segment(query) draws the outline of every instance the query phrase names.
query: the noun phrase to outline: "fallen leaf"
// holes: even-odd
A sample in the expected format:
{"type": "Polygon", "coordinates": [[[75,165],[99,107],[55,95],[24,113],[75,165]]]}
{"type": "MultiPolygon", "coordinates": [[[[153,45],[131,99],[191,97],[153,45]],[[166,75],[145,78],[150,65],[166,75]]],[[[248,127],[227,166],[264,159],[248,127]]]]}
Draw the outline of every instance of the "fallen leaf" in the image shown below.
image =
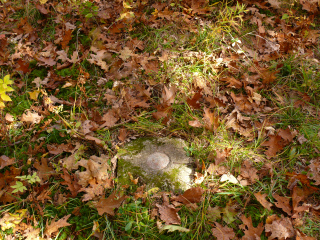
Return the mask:
{"type": "Polygon", "coordinates": [[[119,53],[120,53],[119,57],[124,61],[128,59],[129,58],[134,55],[133,51],[128,48],[129,47],[124,47],[124,49],[120,50],[119,53]]]}
{"type": "MultiPolygon", "coordinates": [[[[257,174],[258,171],[253,165],[250,161],[246,160],[242,164],[240,172],[240,176],[245,179],[249,180],[249,184],[254,184],[259,178],[257,174]]],[[[240,182],[241,184],[241,181],[240,182]]]]}
{"type": "Polygon", "coordinates": [[[229,155],[230,157],[230,151],[233,149],[231,148],[226,148],[222,150],[216,150],[215,165],[219,165],[219,164],[224,162],[229,155]]]}
{"type": "Polygon", "coordinates": [[[236,218],[235,218],[238,213],[236,210],[236,206],[232,200],[228,200],[230,201],[226,204],[226,207],[222,209],[222,215],[223,213],[222,220],[228,224],[230,224],[236,220],[236,218]]]}
{"type": "Polygon", "coordinates": [[[186,228],[174,225],[166,225],[162,227],[159,230],[160,233],[166,230],[168,230],[168,232],[172,232],[176,231],[183,232],[189,232],[190,230],[186,228]]]}
{"type": "Polygon", "coordinates": [[[50,176],[54,175],[56,173],[53,168],[48,166],[48,160],[46,158],[42,158],[41,161],[41,165],[39,161],[38,161],[34,163],[34,167],[38,170],[37,173],[42,182],[41,182],[42,184],[48,180],[49,180],[50,176]]]}
{"type": "Polygon", "coordinates": [[[217,222],[215,222],[215,228],[212,228],[212,233],[217,239],[218,240],[231,240],[235,238],[235,234],[232,228],[230,228],[227,226],[223,227],[222,225],[217,222]]]}
{"type": "Polygon", "coordinates": [[[277,9],[280,8],[281,1],[280,3],[279,0],[267,0],[270,4],[272,7],[277,9]]]}
{"type": "Polygon", "coordinates": [[[188,122],[190,126],[195,127],[197,127],[198,128],[203,126],[202,123],[200,123],[198,119],[195,118],[195,120],[191,121],[188,122]]]}
{"type": "Polygon", "coordinates": [[[128,197],[124,195],[120,197],[118,196],[117,195],[115,191],[113,192],[112,192],[108,198],[101,198],[97,204],[96,207],[99,215],[103,215],[105,213],[109,214],[109,215],[113,216],[115,215],[114,210],[115,208],[119,208],[124,200],[128,197]]]}
{"type": "Polygon", "coordinates": [[[69,29],[65,31],[65,35],[64,33],[63,39],[60,44],[61,44],[62,48],[65,49],[69,43],[72,38],[72,31],[73,30],[69,29]]]}
{"type": "Polygon", "coordinates": [[[265,231],[268,233],[271,233],[271,236],[267,238],[270,239],[288,239],[294,237],[295,233],[290,219],[288,218],[279,218],[281,219],[276,219],[274,220],[270,223],[266,223],[265,227],[265,231]]]}
{"type": "Polygon", "coordinates": [[[258,201],[259,201],[261,205],[270,211],[271,211],[272,204],[265,199],[265,198],[267,195],[268,194],[254,193],[254,195],[258,201]]]}
{"type": "Polygon", "coordinates": [[[20,224],[22,220],[26,217],[27,211],[27,209],[22,209],[18,210],[14,213],[5,213],[3,217],[0,220],[0,224],[2,232],[3,231],[5,231],[11,228],[15,228],[15,226],[20,224]]]}
{"type": "Polygon", "coordinates": [[[276,194],[271,195],[278,201],[276,202],[275,203],[276,207],[280,208],[290,216],[291,216],[292,208],[290,204],[290,199],[286,198],[287,197],[282,197],[277,194],[276,194]]]}
{"type": "Polygon", "coordinates": [[[170,86],[168,89],[165,85],[162,93],[162,99],[161,101],[162,105],[169,105],[173,104],[175,99],[176,93],[176,87],[174,86],[170,86]]]}
{"type": "Polygon", "coordinates": [[[315,185],[320,185],[320,158],[314,160],[313,161],[312,159],[310,165],[308,166],[310,170],[310,173],[308,174],[308,178],[313,180],[315,181],[315,185]]]}
{"type": "Polygon", "coordinates": [[[243,214],[240,218],[243,223],[239,226],[243,231],[245,235],[242,238],[242,240],[256,240],[260,239],[260,237],[264,229],[263,223],[262,222],[255,228],[252,223],[252,219],[250,215],[248,218],[243,214]]]}
{"type": "Polygon", "coordinates": [[[15,158],[10,158],[4,155],[3,154],[0,158],[0,169],[2,169],[7,166],[11,165],[15,163],[15,158]]]}
{"type": "Polygon", "coordinates": [[[216,206],[213,208],[209,206],[207,209],[206,214],[207,218],[213,221],[217,221],[217,220],[221,219],[221,215],[223,211],[222,207],[216,206]]]}
{"type": "Polygon", "coordinates": [[[55,233],[56,233],[60,230],[58,229],[60,228],[72,225],[67,222],[67,221],[71,214],[65,216],[57,221],[53,220],[49,226],[47,221],[46,227],[46,231],[45,229],[44,235],[45,235],[50,239],[52,234],[55,233]]]}
{"type": "Polygon", "coordinates": [[[74,175],[72,176],[68,173],[67,169],[63,168],[63,175],[61,175],[61,177],[64,181],[60,183],[63,185],[67,185],[69,190],[70,190],[71,194],[72,197],[76,197],[81,188],[81,186],[78,182],[74,175]]]}
{"type": "Polygon", "coordinates": [[[292,142],[294,137],[289,128],[285,129],[279,129],[278,131],[278,135],[284,139],[285,140],[289,142],[292,142]]]}
{"type": "Polygon", "coordinates": [[[128,132],[127,132],[126,128],[122,128],[119,130],[119,134],[118,139],[123,142],[126,138],[128,136],[128,132]]]}
{"type": "Polygon", "coordinates": [[[26,114],[24,113],[21,118],[21,121],[24,122],[31,124],[36,124],[40,123],[40,122],[43,118],[43,116],[42,116],[37,113],[29,111],[28,110],[26,114]]]}
{"type": "Polygon", "coordinates": [[[183,194],[176,197],[173,197],[172,200],[181,202],[181,203],[185,204],[194,203],[198,203],[201,201],[204,190],[200,187],[194,187],[196,188],[191,188],[185,191],[183,194]]]}
{"type": "Polygon", "coordinates": [[[39,93],[42,91],[38,90],[34,90],[33,92],[28,92],[31,99],[35,101],[39,100],[38,99],[39,93]]]}
{"type": "Polygon", "coordinates": [[[166,225],[175,224],[181,224],[181,220],[177,212],[180,210],[178,209],[177,209],[172,205],[169,204],[165,202],[163,205],[157,204],[155,205],[158,207],[160,215],[160,219],[165,222],[166,225]]]}
{"type": "Polygon", "coordinates": [[[199,101],[199,100],[202,96],[201,91],[199,91],[191,98],[187,99],[187,104],[193,108],[195,109],[199,109],[201,105],[200,104],[198,101],[199,101]]]}
{"type": "Polygon", "coordinates": [[[271,135],[273,136],[269,136],[269,140],[262,143],[261,146],[265,146],[269,148],[268,149],[265,153],[266,154],[268,159],[272,158],[270,157],[275,157],[277,153],[283,149],[285,145],[282,139],[279,135],[271,135]]]}
{"type": "Polygon", "coordinates": [[[225,181],[235,184],[239,184],[239,181],[230,173],[226,173],[228,174],[223,174],[220,179],[220,182],[227,182],[225,181]]]}
{"type": "Polygon", "coordinates": [[[219,120],[218,116],[214,115],[216,114],[212,112],[211,111],[210,109],[205,107],[204,110],[203,120],[205,124],[206,129],[208,129],[210,131],[214,132],[218,129],[219,125],[219,120]]]}

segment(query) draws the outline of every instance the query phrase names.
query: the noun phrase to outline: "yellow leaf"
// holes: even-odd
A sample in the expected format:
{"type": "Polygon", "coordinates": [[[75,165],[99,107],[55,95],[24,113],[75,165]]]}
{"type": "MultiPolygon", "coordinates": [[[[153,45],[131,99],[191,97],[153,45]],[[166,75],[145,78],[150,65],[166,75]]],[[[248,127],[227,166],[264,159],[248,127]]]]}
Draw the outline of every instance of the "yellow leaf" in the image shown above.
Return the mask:
{"type": "Polygon", "coordinates": [[[38,98],[38,96],[40,92],[39,90],[36,90],[32,92],[28,92],[30,96],[31,99],[36,101],[38,98]]]}
{"type": "Polygon", "coordinates": [[[14,227],[20,223],[25,217],[27,213],[27,210],[25,209],[20,209],[22,210],[17,210],[16,213],[10,214],[12,213],[5,213],[3,217],[0,220],[0,224],[2,231],[4,231],[13,227],[14,227]]]}
{"type": "Polygon", "coordinates": [[[120,14],[120,17],[116,20],[129,19],[134,17],[134,12],[127,12],[120,14]]]}
{"type": "Polygon", "coordinates": [[[4,93],[1,94],[1,99],[4,101],[12,101],[10,97],[4,93]]]}
{"type": "Polygon", "coordinates": [[[13,82],[14,81],[10,80],[10,75],[6,75],[3,80],[4,83],[8,85],[8,84],[12,84],[13,82]]]}
{"type": "Polygon", "coordinates": [[[3,109],[5,106],[4,101],[3,103],[0,99],[0,109],[3,109]]]}
{"type": "Polygon", "coordinates": [[[44,4],[49,0],[39,0],[40,4],[44,4]]]}
{"type": "Polygon", "coordinates": [[[124,1],[123,2],[123,7],[127,9],[128,9],[132,8],[129,3],[128,3],[124,1]]]}

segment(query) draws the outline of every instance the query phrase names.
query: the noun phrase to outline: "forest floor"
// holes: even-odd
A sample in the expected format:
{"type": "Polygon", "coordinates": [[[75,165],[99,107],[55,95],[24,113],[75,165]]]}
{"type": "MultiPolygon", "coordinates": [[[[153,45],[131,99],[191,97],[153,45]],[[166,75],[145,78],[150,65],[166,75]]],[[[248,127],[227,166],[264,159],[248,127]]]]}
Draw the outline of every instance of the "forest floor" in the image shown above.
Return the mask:
{"type": "Polygon", "coordinates": [[[0,239],[216,239],[220,240],[243,239],[296,239],[303,240],[320,239],[320,111],[320,4],[318,0],[248,0],[230,1],[204,0],[198,1],[112,0],[79,1],[17,0],[10,1],[0,0],[0,138],[0,239]],[[125,144],[135,139],[145,137],[183,138],[187,143],[186,154],[192,158],[195,171],[192,188],[184,192],[165,191],[157,188],[148,189],[130,172],[131,183],[127,185],[118,184],[116,172],[117,161],[121,156],[125,144]]]}

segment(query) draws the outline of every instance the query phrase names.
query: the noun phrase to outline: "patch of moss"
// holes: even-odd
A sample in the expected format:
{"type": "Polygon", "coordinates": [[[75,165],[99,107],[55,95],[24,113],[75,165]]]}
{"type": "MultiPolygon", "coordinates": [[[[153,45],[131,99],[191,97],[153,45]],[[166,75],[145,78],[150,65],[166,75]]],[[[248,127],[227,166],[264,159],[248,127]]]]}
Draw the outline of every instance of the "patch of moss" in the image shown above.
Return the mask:
{"type": "Polygon", "coordinates": [[[161,142],[156,140],[157,139],[151,138],[146,137],[144,138],[140,138],[136,140],[130,144],[126,147],[127,152],[131,154],[136,154],[140,152],[141,152],[145,145],[143,144],[147,141],[150,141],[152,145],[153,144],[156,144],[154,145],[160,146],[164,144],[164,143],[161,142]]]}
{"type": "Polygon", "coordinates": [[[123,185],[132,185],[128,172],[135,178],[139,177],[139,181],[143,184],[147,184],[147,188],[152,188],[157,187],[164,190],[170,190],[174,189],[176,190],[181,187],[181,183],[178,181],[179,169],[175,168],[171,169],[170,171],[161,173],[162,172],[155,173],[154,175],[148,174],[140,167],[136,166],[125,160],[119,158],[118,163],[118,184],[123,185]]]}
{"type": "Polygon", "coordinates": [[[66,77],[68,76],[74,78],[72,79],[77,79],[79,75],[79,70],[73,67],[69,68],[67,68],[59,70],[56,71],[56,74],[62,77],[66,77]]]}

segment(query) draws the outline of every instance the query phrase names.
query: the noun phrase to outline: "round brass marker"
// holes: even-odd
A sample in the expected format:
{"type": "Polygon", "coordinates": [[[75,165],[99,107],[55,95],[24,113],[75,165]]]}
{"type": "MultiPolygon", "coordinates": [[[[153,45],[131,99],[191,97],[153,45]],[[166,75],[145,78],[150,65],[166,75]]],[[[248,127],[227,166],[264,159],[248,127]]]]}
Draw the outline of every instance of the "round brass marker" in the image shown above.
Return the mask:
{"type": "Polygon", "coordinates": [[[148,167],[154,170],[159,170],[163,169],[168,165],[170,161],[168,156],[166,154],[158,152],[156,152],[148,156],[147,161],[147,163],[148,167]]]}

